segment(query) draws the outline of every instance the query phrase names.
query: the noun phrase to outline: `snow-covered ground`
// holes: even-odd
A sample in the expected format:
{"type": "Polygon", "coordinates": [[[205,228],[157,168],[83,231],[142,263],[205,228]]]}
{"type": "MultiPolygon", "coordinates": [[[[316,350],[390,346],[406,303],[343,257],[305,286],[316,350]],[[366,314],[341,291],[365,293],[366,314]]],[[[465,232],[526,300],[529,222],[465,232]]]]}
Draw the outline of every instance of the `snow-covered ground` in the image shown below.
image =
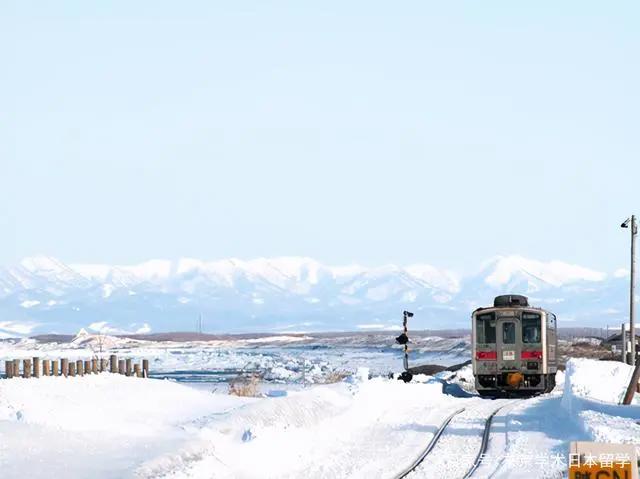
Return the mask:
{"type": "MultiPolygon", "coordinates": [[[[265,381],[293,383],[321,383],[338,374],[349,374],[361,367],[368,367],[373,375],[386,375],[402,367],[402,348],[394,342],[393,335],[381,335],[345,334],[320,338],[308,336],[276,336],[206,341],[152,341],[87,333],[82,330],[71,342],[39,342],[33,339],[25,339],[0,341],[0,372],[5,360],[27,358],[37,356],[43,359],[55,359],[63,357],[71,359],[87,359],[98,356],[107,358],[109,354],[116,354],[122,358],[130,357],[136,360],[149,359],[151,374],[156,377],[190,381],[223,382],[237,375],[238,371],[257,372],[265,381]]],[[[412,360],[417,364],[431,363],[449,365],[463,362],[469,358],[469,338],[444,338],[433,336],[414,336],[412,346],[412,360]]]]}
{"type": "MultiPolygon", "coordinates": [[[[565,375],[558,373],[558,386],[553,393],[528,400],[485,400],[473,395],[465,398],[444,395],[440,379],[452,373],[442,373],[441,378],[419,376],[410,384],[380,377],[369,380],[366,369],[342,382],[291,390],[283,397],[240,398],[211,392],[171,381],[138,379],[108,374],[80,377],[0,380],[0,470],[3,478],[204,478],[282,478],[392,477],[413,461],[443,421],[452,412],[465,407],[465,411],[453,420],[427,461],[414,472],[411,477],[461,477],[476,455],[485,418],[499,406],[504,406],[495,418],[487,457],[476,473],[477,477],[558,477],[565,468],[569,440],[593,440],[633,443],[640,448],[640,404],[637,397],[633,406],[616,405],[632,369],[619,363],[585,360],[570,360],[565,375]]],[[[470,371],[462,369],[452,380],[468,386],[470,371]]]]}

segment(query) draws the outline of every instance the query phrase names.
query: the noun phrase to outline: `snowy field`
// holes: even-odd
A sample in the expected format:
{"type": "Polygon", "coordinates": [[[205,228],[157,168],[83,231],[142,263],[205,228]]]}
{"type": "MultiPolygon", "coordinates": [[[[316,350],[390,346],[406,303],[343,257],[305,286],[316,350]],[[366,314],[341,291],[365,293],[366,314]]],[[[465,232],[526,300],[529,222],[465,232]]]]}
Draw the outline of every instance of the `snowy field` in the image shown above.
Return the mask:
{"type": "MultiPolygon", "coordinates": [[[[632,369],[619,363],[578,359],[569,361],[566,374],[558,373],[558,388],[550,394],[527,400],[485,400],[473,395],[464,398],[445,395],[440,378],[421,376],[409,384],[381,377],[369,379],[365,370],[335,384],[309,386],[288,391],[284,397],[244,398],[217,393],[168,380],[147,380],[108,374],[80,377],[0,380],[0,469],[2,478],[236,478],[281,478],[392,477],[413,461],[447,415],[463,407],[465,411],[454,419],[430,457],[409,477],[460,477],[473,461],[479,447],[483,421],[497,406],[504,405],[494,420],[488,454],[474,477],[562,477],[569,440],[597,440],[640,444],[640,404],[637,397],[633,406],[617,406],[632,369]]],[[[450,379],[469,391],[470,372],[467,367],[450,379]]]]}
{"type": "MultiPolygon", "coordinates": [[[[337,375],[351,374],[361,367],[368,367],[372,375],[387,375],[402,369],[402,348],[394,342],[394,334],[343,334],[324,337],[305,335],[286,335],[210,341],[154,341],[93,334],[81,331],[71,342],[40,342],[29,338],[0,341],[0,372],[4,366],[4,360],[37,357],[44,359],[56,359],[64,357],[73,360],[97,357],[107,358],[109,354],[117,354],[120,358],[149,359],[152,377],[172,379],[189,382],[223,383],[243,372],[259,374],[265,382],[295,384],[322,383],[337,375]]],[[[430,364],[451,365],[466,361],[470,356],[468,338],[445,338],[433,336],[414,336],[411,357],[416,364],[430,364]]]]}

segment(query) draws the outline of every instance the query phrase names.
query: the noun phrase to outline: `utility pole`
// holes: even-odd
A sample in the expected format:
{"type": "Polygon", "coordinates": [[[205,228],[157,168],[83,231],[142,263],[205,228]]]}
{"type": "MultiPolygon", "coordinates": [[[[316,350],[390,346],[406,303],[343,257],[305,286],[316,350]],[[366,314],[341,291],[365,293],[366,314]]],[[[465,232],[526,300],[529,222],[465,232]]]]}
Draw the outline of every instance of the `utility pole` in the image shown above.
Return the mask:
{"type": "Polygon", "coordinates": [[[635,215],[633,215],[622,223],[621,227],[630,229],[631,235],[630,288],[630,298],[629,321],[630,326],[629,330],[631,347],[630,348],[631,356],[629,365],[635,366],[636,360],[636,349],[635,344],[636,340],[635,317],[635,247],[637,232],[637,223],[635,215]]]}
{"type": "Polygon", "coordinates": [[[626,364],[627,362],[627,349],[626,328],[626,324],[623,322],[621,325],[621,336],[622,358],[622,362],[626,364]]]}
{"type": "Polygon", "coordinates": [[[636,340],[635,317],[635,248],[637,232],[636,216],[632,214],[631,221],[631,257],[630,280],[630,328],[631,350],[631,358],[630,365],[635,366],[636,362],[636,340]]]}

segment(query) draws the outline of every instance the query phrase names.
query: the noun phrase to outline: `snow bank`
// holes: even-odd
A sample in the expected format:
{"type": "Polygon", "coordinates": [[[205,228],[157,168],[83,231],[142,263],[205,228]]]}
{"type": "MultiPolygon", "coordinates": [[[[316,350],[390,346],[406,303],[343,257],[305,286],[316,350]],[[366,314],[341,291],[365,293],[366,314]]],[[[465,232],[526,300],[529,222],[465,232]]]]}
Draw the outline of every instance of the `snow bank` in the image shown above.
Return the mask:
{"type": "Polygon", "coordinates": [[[57,377],[0,380],[0,477],[7,479],[19,478],[42,479],[61,477],[68,479],[96,478],[101,479],[130,477],[132,472],[139,464],[174,450],[193,438],[190,428],[204,418],[225,414],[238,407],[261,400],[213,394],[168,381],[148,380],[104,373],[99,375],[69,378],[57,377]]]}
{"type": "Polygon", "coordinates": [[[618,404],[621,400],[629,383],[633,370],[631,366],[619,362],[572,358],[566,364],[563,404],[567,404],[575,398],[582,398],[593,399],[607,403],[618,404]]]}
{"type": "Polygon", "coordinates": [[[0,421],[16,421],[28,424],[58,428],[70,431],[103,431],[116,430],[137,436],[149,436],[163,433],[173,425],[194,417],[225,410],[249,400],[226,395],[222,396],[214,395],[169,381],[148,380],[107,373],[80,377],[44,377],[37,379],[13,379],[0,381],[0,421]]]}
{"type": "Polygon", "coordinates": [[[391,475],[397,467],[413,461],[433,430],[433,424],[439,423],[457,404],[442,403],[441,384],[436,382],[429,384],[406,384],[400,381],[377,378],[370,380],[313,387],[302,391],[290,392],[286,397],[270,399],[238,409],[227,417],[217,417],[200,426],[200,438],[177,452],[159,457],[140,466],[134,476],[141,478],[183,479],[201,477],[231,478],[376,477],[391,475]]]}
{"type": "Polygon", "coordinates": [[[471,364],[465,366],[453,373],[446,371],[435,376],[437,377],[441,377],[450,383],[458,386],[465,392],[473,394],[477,394],[475,387],[475,378],[473,374],[473,369],[471,364]]]}
{"type": "Polygon", "coordinates": [[[600,442],[627,443],[635,444],[640,451],[640,403],[637,393],[632,405],[619,405],[628,385],[633,371],[632,367],[619,362],[582,359],[570,359],[566,366],[563,394],[561,404],[564,409],[586,436],[587,440],[600,442]]]}

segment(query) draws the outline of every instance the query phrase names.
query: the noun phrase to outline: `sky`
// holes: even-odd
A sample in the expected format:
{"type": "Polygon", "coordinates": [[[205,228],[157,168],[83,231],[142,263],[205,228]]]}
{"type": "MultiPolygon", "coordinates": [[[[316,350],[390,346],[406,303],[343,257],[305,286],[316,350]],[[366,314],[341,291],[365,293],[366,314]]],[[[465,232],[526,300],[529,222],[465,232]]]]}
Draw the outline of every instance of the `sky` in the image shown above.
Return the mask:
{"type": "Polygon", "coordinates": [[[557,259],[610,272],[628,263],[629,234],[618,226],[630,213],[640,214],[640,112],[640,35],[637,2],[382,2],[156,1],[1,2],[0,19],[0,264],[11,264],[28,255],[47,254],[68,262],[134,263],[153,258],[194,257],[209,260],[230,257],[309,256],[330,264],[358,262],[365,265],[425,263],[465,270],[496,254],[518,254],[541,260],[557,259]]]}

